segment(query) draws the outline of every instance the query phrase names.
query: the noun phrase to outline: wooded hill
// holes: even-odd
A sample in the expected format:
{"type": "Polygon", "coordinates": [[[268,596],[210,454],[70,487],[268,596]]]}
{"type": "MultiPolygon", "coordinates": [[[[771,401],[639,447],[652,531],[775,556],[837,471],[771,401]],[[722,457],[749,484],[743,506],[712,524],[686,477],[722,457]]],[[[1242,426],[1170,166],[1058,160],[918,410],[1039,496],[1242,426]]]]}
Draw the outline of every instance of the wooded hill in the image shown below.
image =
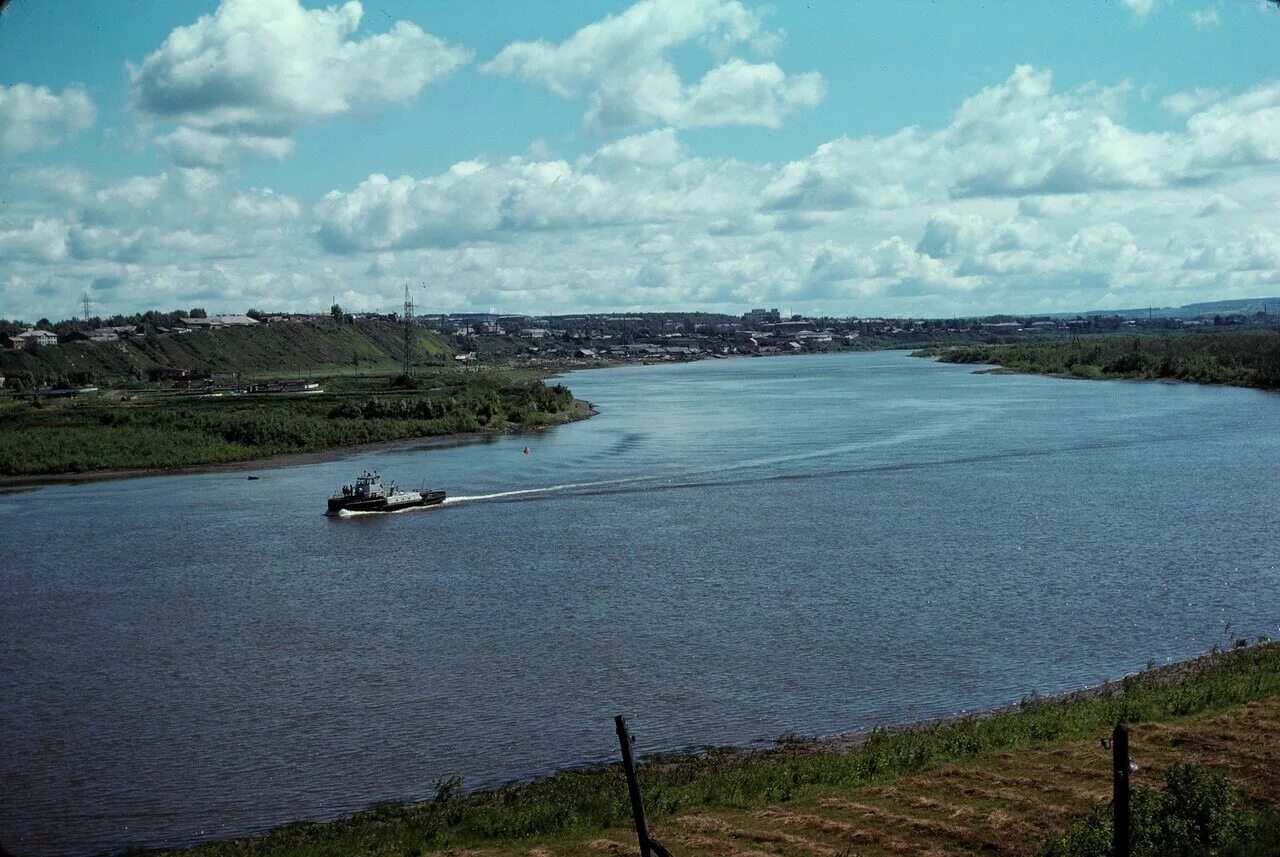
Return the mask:
{"type": "MultiPolygon", "coordinates": [[[[289,374],[329,370],[354,371],[360,368],[387,368],[401,361],[403,353],[403,328],[394,322],[374,319],[358,319],[345,322],[309,321],[287,321],[243,327],[231,327],[178,335],[149,333],[114,342],[78,342],[20,350],[0,351],[0,374],[6,377],[9,388],[145,380],[154,369],[186,369],[204,372],[235,372],[254,375],[289,374]]],[[[439,335],[421,330],[414,330],[414,363],[441,363],[450,359],[452,352],[439,335]]]]}

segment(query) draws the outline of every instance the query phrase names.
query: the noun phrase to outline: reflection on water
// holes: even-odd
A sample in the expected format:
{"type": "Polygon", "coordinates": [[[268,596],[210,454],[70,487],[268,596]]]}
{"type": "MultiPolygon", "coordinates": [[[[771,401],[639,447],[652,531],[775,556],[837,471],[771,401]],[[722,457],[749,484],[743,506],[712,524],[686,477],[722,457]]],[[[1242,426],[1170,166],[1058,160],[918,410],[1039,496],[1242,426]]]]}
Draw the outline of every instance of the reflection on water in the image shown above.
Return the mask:
{"type": "Polygon", "coordinates": [[[5,552],[0,589],[0,842],[20,854],[65,854],[197,841],[353,811],[380,800],[424,798],[438,778],[458,774],[476,786],[613,756],[612,714],[631,713],[645,750],[766,739],[786,731],[828,733],[957,712],[1093,683],[1156,660],[1192,655],[1222,640],[1226,622],[1239,634],[1275,633],[1280,581],[1267,535],[1275,529],[1278,398],[1257,391],[994,376],[883,353],[593,370],[567,380],[602,415],[543,434],[364,454],[340,461],[245,474],[205,474],[56,487],[0,497],[5,552]],[[336,520],[321,515],[328,493],[363,469],[449,491],[446,507],[336,520]]]}

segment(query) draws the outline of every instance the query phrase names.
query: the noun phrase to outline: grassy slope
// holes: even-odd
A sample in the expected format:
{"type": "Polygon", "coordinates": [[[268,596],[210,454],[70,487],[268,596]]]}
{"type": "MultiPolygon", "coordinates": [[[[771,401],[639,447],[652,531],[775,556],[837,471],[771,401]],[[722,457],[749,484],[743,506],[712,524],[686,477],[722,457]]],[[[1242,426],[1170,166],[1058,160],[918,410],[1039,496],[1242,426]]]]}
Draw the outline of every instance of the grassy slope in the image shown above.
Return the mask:
{"type": "Polygon", "coordinates": [[[1055,342],[931,349],[918,353],[922,356],[936,356],[943,362],[997,364],[1010,371],[1089,378],[1159,379],[1280,389],[1280,331],[1252,331],[1234,333],[1096,337],[1074,342],[1055,342]]]}
{"type": "MultiPolygon", "coordinates": [[[[980,827],[978,816],[1019,818],[1041,816],[1061,824],[1102,796],[1096,773],[1076,775],[1061,765],[1078,756],[1098,768],[1097,740],[1118,720],[1147,724],[1138,733],[1167,737],[1164,755],[1171,759],[1187,747],[1178,730],[1191,729],[1209,754],[1263,722],[1269,741],[1280,735],[1280,644],[1265,644],[1131,677],[1096,694],[1057,700],[1028,701],[1016,709],[903,731],[877,731],[861,744],[785,746],[770,753],[715,752],[702,757],[658,758],[644,764],[641,775],[651,819],[680,854],[759,855],[812,853],[824,857],[845,853],[958,853],[928,845],[940,836],[962,839],[980,827]],[[1229,711],[1235,731],[1196,730],[1197,719],[1229,711]],[[910,821],[887,805],[898,796],[924,818],[910,821]],[[960,803],[953,810],[928,804],[946,799],[960,803]],[[1264,707],[1239,707],[1256,700],[1271,700],[1264,707]],[[990,772],[998,770],[1010,778],[992,782],[990,772]],[[734,828],[754,831],[746,841],[734,828]],[[878,825],[885,838],[866,832],[878,825]],[[929,782],[933,791],[913,791],[929,782]]],[[[617,767],[603,769],[565,772],[539,782],[464,796],[450,796],[420,805],[389,806],[336,822],[287,825],[263,837],[215,843],[196,849],[201,857],[236,855],[335,857],[342,855],[408,855],[462,849],[485,855],[631,853],[626,790],[617,767]]],[[[1245,791],[1271,800],[1280,795],[1272,786],[1252,784],[1245,791]]],[[[986,825],[976,836],[994,840],[1004,835],[986,825]]],[[[1243,763],[1269,770],[1267,761],[1243,763]]]]}
{"type": "MultiPolygon", "coordinates": [[[[403,357],[402,328],[391,322],[361,319],[352,324],[292,322],[200,332],[177,336],[141,337],[114,343],[72,343],[26,351],[0,351],[0,375],[32,374],[39,383],[53,383],[61,376],[83,379],[105,380],[144,376],[148,368],[165,367],[256,374],[287,374],[336,367],[352,367],[355,360],[366,366],[393,366],[403,357]]],[[[420,330],[415,333],[418,361],[441,361],[450,357],[450,350],[438,335],[420,330]]]]}

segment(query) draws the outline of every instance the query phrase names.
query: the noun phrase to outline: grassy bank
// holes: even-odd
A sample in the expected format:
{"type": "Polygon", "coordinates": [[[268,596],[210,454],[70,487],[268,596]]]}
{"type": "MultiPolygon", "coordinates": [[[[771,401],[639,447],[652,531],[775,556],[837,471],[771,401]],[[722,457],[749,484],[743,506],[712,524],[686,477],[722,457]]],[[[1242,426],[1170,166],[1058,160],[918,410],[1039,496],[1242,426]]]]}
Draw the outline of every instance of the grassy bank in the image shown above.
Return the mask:
{"type": "MultiPolygon", "coordinates": [[[[750,753],[732,750],[652,759],[642,766],[641,776],[651,820],[660,827],[675,816],[782,805],[793,807],[954,765],[1051,750],[1066,741],[1095,740],[1118,721],[1155,724],[1235,709],[1247,702],[1280,698],[1280,644],[1262,644],[1139,674],[1093,692],[1055,699],[1029,699],[1016,708],[916,728],[874,731],[863,741],[785,742],[772,751],[750,753]]],[[[624,833],[630,817],[625,786],[618,767],[564,772],[533,783],[466,795],[459,793],[457,782],[442,783],[437,799],[421,804],[384,807],[336,822],[291,824],[261,837],[212,843],[195,849],[201,857],[384,855],[414,855],[440,850],[481,849],[503,854],[525,853],[535,846],[568,853],[588,852],[609,830],[624,833]]]]}
{"type": "Polygon", "coordinates": [[[310,395],[208,396],[152,393],[112,399],[49,400],[34,404],[23,398],[0,404],[0,475],[15,477],[100,471],[189,467],[245,461],[279,454],[300,453],[421,437],[540,428],[581,417],[581,408],[566,387],[515,378],[502,373],[441,374],[429,380],[429,389],[399,390],[386,379],[331,382],[337,391],[310,395]]]}
{"type": "Polygon", "coordinates": [[[996,364],[1009,371],[1091,379],[1171,380],[1201,383],[1280,389],[1280,331],[1252,331],[1235,333],[1097,337],[1073,342],[1063,341],[1009,345],[980,345],[923,349],[916,356],[931,356],[948,363],[996,364]]]}

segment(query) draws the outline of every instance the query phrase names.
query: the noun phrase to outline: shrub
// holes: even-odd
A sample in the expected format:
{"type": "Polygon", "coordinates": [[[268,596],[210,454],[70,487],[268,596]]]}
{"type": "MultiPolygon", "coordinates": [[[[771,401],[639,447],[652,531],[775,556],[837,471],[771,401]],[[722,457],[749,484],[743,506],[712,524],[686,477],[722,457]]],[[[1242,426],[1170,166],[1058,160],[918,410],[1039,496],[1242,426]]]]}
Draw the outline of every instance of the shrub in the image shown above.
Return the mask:
{"type": "MultiPolygon", "coordinates": [[[[1250,813],[1242,807],[1239,797],[1222,775],[1197,764],[1180,764],[1172,767],[1165,775],[1163,791],[1139,788],[1132,792],[1132,857],[1216,857],[1227,853],[1227,849],[1246,845],[1254,840],[1257,827],[1250,813]]],[[[1047,840],[1040,853],[1044,857],[1110,857],[1113,834],[1112,810],[1106,806],[1071,827],[1064,835],[1047,840]]]]}

